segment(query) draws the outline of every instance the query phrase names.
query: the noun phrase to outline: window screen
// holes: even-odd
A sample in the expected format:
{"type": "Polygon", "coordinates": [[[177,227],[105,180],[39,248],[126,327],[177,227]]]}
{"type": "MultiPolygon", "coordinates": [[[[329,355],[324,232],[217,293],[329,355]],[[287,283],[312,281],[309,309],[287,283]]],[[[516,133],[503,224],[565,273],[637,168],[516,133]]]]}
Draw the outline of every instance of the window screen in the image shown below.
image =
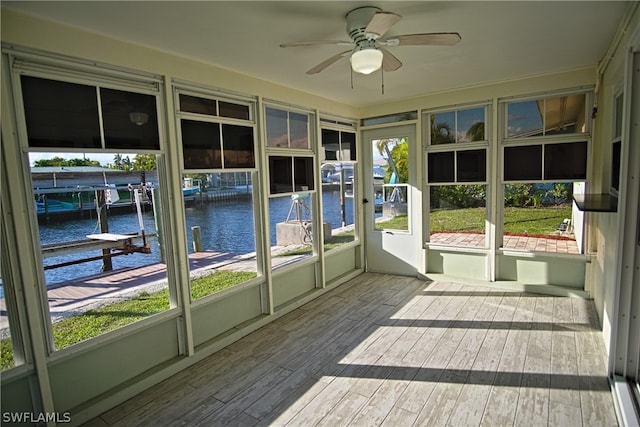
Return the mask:
{"type": "Polygon", "coordinates": [[[156,103],[156,96],[104,88],[100,88],[100,94],[105,144],[105,148],[142,149],[160,150],[156,103]]]}
{"type": "Polygon", "coordinates": [[[430,183],[454,182],[454,158],[455,152],[451,151],[446,152],[436,153],[428,153],[428,179],[430,183]]]}
{"type": "Polygon", "coordinates": [[[504,147],[504,181],[533,180],[542,180],[542,145],[532,145],[530,146],[504,147]]]}
{"type": "Polygon", "coordinates": [[[486,181],[486,149],[480,149],[478,150],[466,150],[457,152],[457,182],[482,182],[486,181]]]}
{"type": "Polygon", "coordinates": [[[224,163],[224,168],[255,168],[254,144],[253,128],[244,126],[226,124],[222,124],[224,163]]]}
{"type": "Polygon", "coordinates": [[[287,156],[269,156],[270,193],[273,194],[293,192],[293,167],[292,158],[287,156]]]}
{"type": "Polygon", "coordinates": [[[222,159],[220,135],[220,125],[216,123],[201,122],[197,121],[182,119],[181,124],[184,164],[185,169],[213,169],[222,167],[222,159]]]}
{"type": "Polygon", "coordinates": [[[544,171],[545,180],[565,180],[586,179],[587,157],[587,142],[574,142],[576,143],[546,144],[544,147],[544,171]]]}
{"type": "Polygon", "coordinates": [[[95,148],[102,148],[96,87],[33,77],[22,75],[21,81],[29,147],[95,148]]]}

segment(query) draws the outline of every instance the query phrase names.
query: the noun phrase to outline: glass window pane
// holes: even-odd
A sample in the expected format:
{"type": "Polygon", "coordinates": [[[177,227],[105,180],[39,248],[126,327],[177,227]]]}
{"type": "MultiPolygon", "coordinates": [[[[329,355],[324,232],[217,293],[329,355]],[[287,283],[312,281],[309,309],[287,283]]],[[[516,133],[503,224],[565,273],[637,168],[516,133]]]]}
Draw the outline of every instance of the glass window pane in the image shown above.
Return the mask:
{"type": "Polygon", "coordinates": [[[573,133],[582,133],[586,132],[585,125],[585,94],[579,94],[575,95],[563,96],[545,99],[545,135],[549,135],[573,133]]]}
{"type": "Polygon", "coordinates": [[[504,152],[504,180],[508,181],[529,180],[538,180],[542,179],[542,145],[533,145],[531,146],[505,147],[504,152]]]}
{"type": "Polygon", "coordinates": [[[542,252],[578,254],[579,250],[573,226],[577,225],[572,208],[573,183],[566,183],[559,182],[555,183],[534,184],[530,183],[504,185],[504,223],[503,248],[508,249],[532,252],[542,252]]]}
{"type": "Polygon", "coordinates": [[[310,149],[309,140],[308,115],[290,112],[289,112],[290,143],[290,148],[310,149]]]}
{"type": "Polygon", "coordinates": [[[386,184],[382,186],[382,203],[380,211],[376,212],[374,226],[374,230],[388,230],[409,231],[409,218],[408,213],[409,193],[407,184],[386,184]]]}
{"type": "Polygon", "coordinates": [[[517,138],[541,135],[543,134],[542,117],[544,105],[544,100],[538,101],[530,101],[509,103],[507,107],[507,138],[517,138]]]}
{"type": "Polygon", "coordinates": [[[187,112],[209,115],[213,116],[217,116],[217,108],[215,100],[182,94],[179,95],[180,105],[180,111],[187,112]]]}
{"type": "Polygon", "coordinates": [[[140,149],[148,149],[159,150],[160,146],[156,102],[155,96],[110,89],[100,88],[105,145],[106,148],[140,149]]]}
{"type": "Polygon", "coordinates": [[[457,182],[479,182],[486,181],[486,149],[482,149],[478,150],[473,150],[457,151],[457,182]]]}
{"type": "Polygon", "coordinates": [[[245,120],[250,120],[249,106],[245,105],[219,101],[220,116],[245,120]]]}
{"type": "Polygon", "coordinates": [[[185,169],[207,169],[222,168],[222,161],[220,135],[220,125],[216,123],[210,123],[181,119],[181,125],[184,165],[185,169]]]}
{"type": "Polygon", "coordinates": [[[323,214],[323,220],[327,227],[331,229],[331,235],[327,235],[325,228],[325,235],[324,250],[327,251],[344,244],[355,240],[355,217],[354,199],[356,199],[354,192],[354,176],[356,165],[349,163],[325,163],[322,165],[323,175],[322,192],[323,214]]]}
{"type": "Polygon", "coordinates": [[[287,193],[293,192],[293,158],[286,156],[269,156],[269,167],[270,189],[270,194],[287,193]]]}
{"type": "Polygon", "coordinates": [[[456,133],[458,142],[482,141],[485,140],[485,111],[484,106],[480,108],[477,108],[457,111],[457,126],[456,133]]]}
{"type": "Polygon", "coordinates": [[[430,186],[430,213],[429,218],[430,242],[436,244],[469,247],[488,247],[485,235],[486,227],[486,185],[441,185],[439,186],[430,186]]]}
{"type": "Polygon", "coordinates": [[[544,164],[545,170],[544,174],[546,180],[582,180],[586,179],[587,158],[587,142],[575,142],[577,143],[547,144],[544,147],[544,164]]]}
{"type": "Polygon", "coordinates": [[[432,183],[443,182],[441,183],[453,182],[455,181],[454,172],[454,151],[446,152],[428,153],[428,182],[432,183]]]}
{"type": "Polygon", "coordinates": [[[338,160],[338,153],[340,149],[340,132],[336,130],[326,129],[322,129],[322,147],[324,151],[324,159],[329,161],[330,160],[338,160]]]}
{"type": "Polygon", "coordinates": [[[314,190],[314,175],[313,158],[309,157],[294,157],[294,175],[295,191],[303,191],[314,190]]]}
{"type": "Polygon", "coordinates": [[[256,173],[248,172],[227,172],[211,174],[184,175],[184,192],[192,188],[196,191],[189,199],[185,193],[185,211],[188,251],[189,255],[191,295],[196,300],[252,279],[257,276],[257,263],[255,253],[256,247],[255,242],[253,198],[254,196],[252,183],[256,173]]]}
{"type": "Polygon", "coordinates": [[[409,231],[409,219],[408,215],[409,193],[407,184],[409,175],[408,165],[409,148],[407,138],[401,137],[396,137],[387,139],[373,140],[371,147],[374,164],[373,190],[374,196],[374,230],[390,229],[404,231],[409,231]]]}
{"type": "Polygon", "coordinates": [[[266,108],[266,121],[267,141],[267,145],[271,147],[288,147],[288,123],[287,118],[288,116],[286,111],[270,108],[266,108]]]}
{"type": "MultiPolygon", "coordinates": [[[[132,164],[145,168],[128,171],[108,169],[78,169],[76,173],[57,176],[56,187],[45,187],[49,172],[44,172],[44,182],[37,167],[32,169],[32,180],[34,184],[34,202],[39,220],[39,235],[54,341],[58,350],[167,310],[170,306],[162,233],[155,225],[161,223],[161,192],[157,191],[162,181],[158,176],[156,165],[157,156],[139,154],[133,157],[132,164]],[[110,188],[105,189],[105,177],[110,188]]],[[[43,153],[53,157],[57,153],[43,153]]],[[[69,164],[77,163],[71,159],[69,164]]]]}
{"type": "Polygon", "coordinates": [[[357,161],[356,144],[356,134],[352,132],[341,132],[341,136],[342,160],[345,161],[357,161]]]}
{"type": "Polygon", "coordinates": [[[253,128],[244,126],[231,125],[227,124],[222,124],[224,155],[224,168],[255,168],[255,163],[253,128]]]}
{"type": "Polygon", "coordinates": [[[450,112],[431,114],[431,145],[454,143],[456,142],[455,129],[455,111],[450,112]]]}
{"type": "Polygon", "coordinates": [[[102,148],[101,140],[96,87],[27,76],[23,75],[21,81],[29,146],[36,147],[95,148],[102,148]]]}
{"type": "Polygon", "coordinates": [[[271,239],[272,268],[275,269],[281,266],[286,266],[309,257],[313,255],[313,251],[312,200],[314,193],[303,193],[269,198],[270,235],[271,239]]]}

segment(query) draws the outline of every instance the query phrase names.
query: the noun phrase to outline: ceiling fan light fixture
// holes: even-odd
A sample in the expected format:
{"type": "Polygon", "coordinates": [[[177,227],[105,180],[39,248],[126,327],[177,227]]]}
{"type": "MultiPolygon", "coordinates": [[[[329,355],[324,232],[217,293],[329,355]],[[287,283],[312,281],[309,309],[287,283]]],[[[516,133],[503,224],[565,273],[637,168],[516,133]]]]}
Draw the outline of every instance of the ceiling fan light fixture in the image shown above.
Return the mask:
{"type": "Polygon", "coordinates": [[[383,59],[383,52],[375,48],[364,48],[354,52],[351,57],[351,65],[354,72],[368,75],[381,68],[383,59]]]}

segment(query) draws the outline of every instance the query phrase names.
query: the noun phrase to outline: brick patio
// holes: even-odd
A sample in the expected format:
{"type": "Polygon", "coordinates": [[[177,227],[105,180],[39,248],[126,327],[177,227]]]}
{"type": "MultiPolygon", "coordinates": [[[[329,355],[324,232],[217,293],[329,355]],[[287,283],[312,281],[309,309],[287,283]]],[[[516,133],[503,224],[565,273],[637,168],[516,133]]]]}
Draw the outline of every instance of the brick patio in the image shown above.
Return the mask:
{"type": "MultiPolygon", "coordinates": [[[[529,251],[570,254],[579,254],[578,246],[575,240],[554,237],[548,238],[524,236],[525,235],[503,235],[503,249],[511,249],[529,251]]],[[[482,248],[486,247],[485,238],[485,234],[472,233],[438,232],[430,234],[430,243],[437,244],[478,248],[482,248]]]]}

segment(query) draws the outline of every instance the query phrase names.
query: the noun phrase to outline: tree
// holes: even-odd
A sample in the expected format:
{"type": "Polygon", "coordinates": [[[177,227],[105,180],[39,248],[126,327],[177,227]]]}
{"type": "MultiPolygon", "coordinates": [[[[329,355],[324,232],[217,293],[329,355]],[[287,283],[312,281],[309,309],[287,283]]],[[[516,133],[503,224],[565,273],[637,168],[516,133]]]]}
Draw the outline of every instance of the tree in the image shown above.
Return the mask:
{"type": "Polygon", "coordinates": [[[70,159],[65,159],[61,157],[57,156],[50,159],[44,159],[38,160],[34,162],[34,167],[62,167],[66,166],[70,167],[77,166],[101,166],[99,162],[88,159],[82,159],[78,158],[70,159]]]}
{"type": "Polygon", "coordinates": [[[435,115],[431,115],[431,144],[434,145],[440,144],[455,143],[455,137],[454,132],[446,122],[435,122],[435,115]]]}
{"type": "Polygon", "coordinates": [[[114,157],[114,163],[109,165],[109,168],[113,169],[124,170],[131,170],[132,168],[131,160],[130,160],[129,156],[123,156],[120,154],[116,154],[114,157]]]}
{"type": "Polygon", "coordinates": [[[476,122],[469,128],[466,134],[467,138],[471,141],[481,141],[485,139],[485,122],[476,122]]]}
{"type": "Polygon", "coordinates": [[[399,183],[404,183],[408,182],[408,143],[406,138],[393,138],[389,139],[381,139],[376,142],[376,147],[381,155],[387,159],[389,167],[386,172],[386,177],[385,182],[390,182],[391,175],[395,173],[399,183]],[[394,146],[390,151],[389,147],[390,145],[394,146]]]}
{"type": "Polygon", "coordinates": [[[144,170],[153,170],[157,169],[156,159],[155,155],[151,154],[137,154],[133,159],[131,166],[133,170],[141,171],[144,170]]]}

